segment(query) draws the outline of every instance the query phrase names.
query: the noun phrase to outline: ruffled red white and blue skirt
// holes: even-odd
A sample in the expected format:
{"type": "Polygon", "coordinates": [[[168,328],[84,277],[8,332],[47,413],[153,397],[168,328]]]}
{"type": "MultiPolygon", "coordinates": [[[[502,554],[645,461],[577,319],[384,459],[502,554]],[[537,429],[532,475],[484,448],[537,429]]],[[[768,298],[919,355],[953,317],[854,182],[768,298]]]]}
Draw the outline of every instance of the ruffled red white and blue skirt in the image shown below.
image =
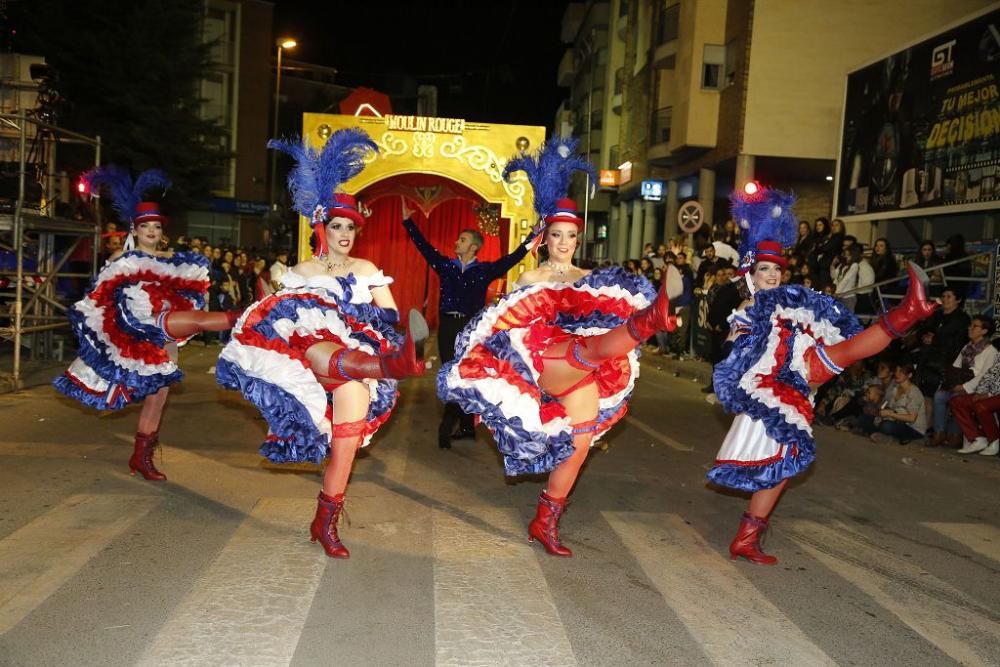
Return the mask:
{"type": "MultiPolygon", "coordinates": [[[[305,356],[309,347],[324,341],[379,356],[402,346],[403,338],[393,327],[399,322],[398,311],[374,306],[371,289],[391,284],[392,280],[379,272],[370,276],[349,275],[342,277],[316,276],[306,279],[291,271],[282,277],[283,289],[252,304],[235,325],[230,342],[223,349],[216,367],[217,382],[227,388],[240,390],[245,398],[256,406],[269,425],[269,434],[260,449],[262,455],[276,463],[307,462],[319,463],[330,454],[333,415],[330,394],[314,374],[305,356]]],[[[375,432],[389,417],[398,397],[398,380],[363,379],[370,393],[370,404],[363,436],[363,445],[367,446],[375,432]]]]}
{"type": "Polygon", "coordinates": [[[168,311],[202,310],[209,286],[208,260],[199,253],[180,252],[168,257],[152,256],[140,251],[129,251],[104,266],[98,275],[89,294],[69,308],[68,317],[79,342],[79,356],[53,384],[60,392],[89,406],[102,410],[117,410],[182,380],[183,374],[164,348],[168,342],[184,343],[188,338],[177,340],[166,334],[162,321],[168,311]]]}
{"type": "Polygon", "coordinates": [[[707,477],[720,486],[752,492],[773,487],[807,469],[814,462],[816,446],[812,431],[813,395],[811,383],[821,382],[843,371],[826,356],[824,348],[852,337],[863,329],[854,316],[841,302],[797,284],[756,292],[753,305],[732,315],[731,324],[743,332],[736,340],[729,356],[714,368],[714,384],[719,401],[728,411],[738,413],[707,477]]]}
{"type": "MultiPolygon", "coordinates": [[[[539,386],[538,379],[544,367],[543,352],[554,343],[570,338],[596,336],[621,325],[629,316],[650,305],[656,295],[650,282],[617,268],[595,270],[575,283],[538,283],[514,291],[475,317],[456,339],[456,358],[442,367],[437,378],[438,395],[444,402],[457,402],[466,413],[477,414],[493,433],[508,475],[549,472],[573,453],[572,425],[562,405],[539,386]]],[[[600,400],[594,442],[624,416],[639,370],[639,344],[626,355],[604,361],[594,373],[600,400]]]]}

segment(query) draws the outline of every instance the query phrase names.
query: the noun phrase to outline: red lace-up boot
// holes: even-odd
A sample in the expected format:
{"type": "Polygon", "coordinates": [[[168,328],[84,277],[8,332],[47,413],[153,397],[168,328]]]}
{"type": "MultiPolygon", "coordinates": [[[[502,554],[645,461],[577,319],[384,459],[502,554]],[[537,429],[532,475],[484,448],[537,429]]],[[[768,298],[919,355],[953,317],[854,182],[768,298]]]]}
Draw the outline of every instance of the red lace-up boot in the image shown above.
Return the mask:
{"type": "Polygon", "coordinates": [[[538,538],[549,554],[564,557],[572,557],[572,551],[561,544],[558,531],[558,522],[564,510],[566,498],[552,498],[545,491],[540,494],[535,517],[529,525],[529,544],[538,538]]]}
{"type": "Polygon", "coordinates": [[[768,528],[768,521],[752,515],[748,513],[744,513],[736,536],[730,545],[731,560],[735,560],[739,557],[743,557],[751,562],[759,564],[772,565],[777,563],[778,559],[761,551],[760,539],[768,528]]]}
{"type": "Polygon", "coordinates": [[[146,434],[137,432],[135,436],[134,451],[128,463],[131,474],[138,472],[148,481],[166,481],[167,477],[155,468],[153,456],[158,443],[158,433],[146,434]]]}
{"type": "Polygon", "coordinates": [[[337,529],[337,524],[344,507],[344,493],[330,497],[321,491],[317,497],[318,503],[315,517],[310,526],[311,542],[319,541],[329,557],[345,559],[350,557],[350,553],[340,540],[337,529]]]}

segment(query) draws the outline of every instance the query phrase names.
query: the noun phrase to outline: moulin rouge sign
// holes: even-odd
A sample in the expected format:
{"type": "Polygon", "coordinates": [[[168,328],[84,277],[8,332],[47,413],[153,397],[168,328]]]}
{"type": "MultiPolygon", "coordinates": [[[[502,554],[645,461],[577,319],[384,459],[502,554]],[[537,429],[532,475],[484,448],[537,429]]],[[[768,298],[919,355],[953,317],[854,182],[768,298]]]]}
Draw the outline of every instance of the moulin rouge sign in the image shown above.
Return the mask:
{"type": "Polygon", "coordinates": [[[447,134],[460,134],[464,133],[465,119],[444,118],[389,114],[384,116],[387,129],[392,130],[418,132],[427,132],[447,134]]]}

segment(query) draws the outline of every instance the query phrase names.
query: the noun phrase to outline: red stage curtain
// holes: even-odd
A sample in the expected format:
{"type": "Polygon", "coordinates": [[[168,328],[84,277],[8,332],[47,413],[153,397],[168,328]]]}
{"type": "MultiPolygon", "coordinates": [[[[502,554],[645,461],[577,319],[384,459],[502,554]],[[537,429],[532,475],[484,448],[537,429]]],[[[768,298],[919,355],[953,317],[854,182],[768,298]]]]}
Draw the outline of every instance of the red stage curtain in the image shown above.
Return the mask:
{"type": "MultiPolygon", "coordinates": [[[[424,314],[432,328],[437,327],[439,296],[439,282],[436,274],[427,264],[410,239],[401,222],[401,201],[395,197],[386,197],[375,202],[372,207],[372,213],[357,240],[352,255],[370,260],[387,275],[396,279],[390,288],[403,318],[410,308],[416,308],[424,314]]],[[[472,202],[460,198],[444,202],[433,209],[428,220],[419,210],[413,213],[414,222],[431,244],[447,257],[454,257],[454,242],[463,229],[479,229],[472,202]]],[[[493,261],[501,256],[500,237],[484,236],[485,242],[477,257],[482,261],[493,261]]],[[[505,234],[506,225],[501,225],[501,235],[505,234]]]]}

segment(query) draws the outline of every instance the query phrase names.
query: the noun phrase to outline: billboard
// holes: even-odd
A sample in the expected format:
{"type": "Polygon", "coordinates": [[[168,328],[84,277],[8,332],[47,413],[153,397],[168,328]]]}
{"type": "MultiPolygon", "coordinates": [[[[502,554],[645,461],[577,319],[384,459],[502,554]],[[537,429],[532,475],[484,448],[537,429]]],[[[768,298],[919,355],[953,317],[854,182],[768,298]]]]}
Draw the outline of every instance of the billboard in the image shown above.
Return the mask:
{"type": "Polygon", "coordinates": [[[838,168],[835,214],[840,217],[885,218],[1000,208],[1000,8],[994,6],[989,12],[848,74],[838,168]]]}

